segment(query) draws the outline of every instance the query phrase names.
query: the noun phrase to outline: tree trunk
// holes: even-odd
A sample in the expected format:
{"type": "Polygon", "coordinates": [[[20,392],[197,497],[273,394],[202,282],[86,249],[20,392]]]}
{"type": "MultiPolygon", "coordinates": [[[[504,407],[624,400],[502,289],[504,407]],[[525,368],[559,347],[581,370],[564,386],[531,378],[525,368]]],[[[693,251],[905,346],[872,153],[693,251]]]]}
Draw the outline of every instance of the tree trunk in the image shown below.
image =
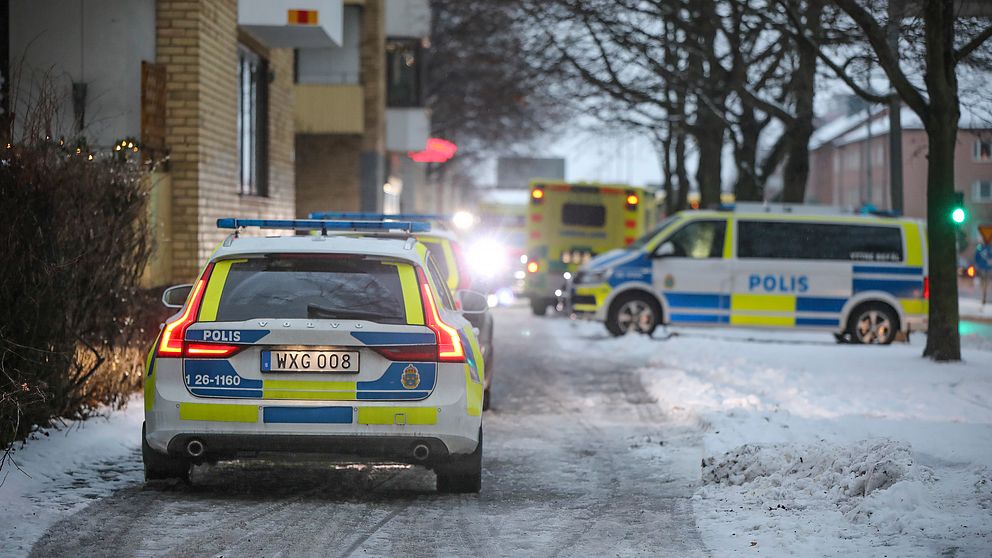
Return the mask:
{"type": "Polygon", "coordinates": [[[761,189],[759,184],[756,170],[757,160],[757,147],[761,129],[755,117],[753,108],[744,106],[738,124],[740,135],[739,141],[735,145],[734,153],[737,172],[737,179],[734,190],[736,201],[761,201],[761,189]]]}
{"type": "Polygon", "coordinates": [[[674,174],[672,170],[672,138],[671,129],[670,129],[660,141],[660,161],[662,170],[663,190],[665,195],[664,210],[665,215],[671,215],[675,210],[675,195],[673,186],[674,174]]]}
{"type": "MultiPolygon", "coordinates": [[[[797,52],[797,67],[790,85],[795,103],[795,118],[787,128],[786,133],[790,139],[786,161],[783,171],[783,187],[782,200],[787,203],[804,203],[809,173],[809,142],[813,131],[815,83],[817,63],[817,48],[812,42],[800,40],[794,45],[797,52]]],[[[815,40],[820,34],[823,6],[821,0],[808,0],[806,7],[806,32],[815,40]]]]}
{"type": "Polygon", "coordinates": [[[678,181],[677,199],[675,205],[675,211],[681,211],[686,209],[688,205],[689,179],[687,170],[685,165],[686,155],[686,141],[687,137],[682,127],[677,125],[673,129],[676,135],[675,140],[675,155],[674,159],[675,171],[678,181]]]}
{"type": "Polygon", "coordinates": [[[960,340],[958,328],[959,319],[955,227],[950,217],[953,206],[954,180],[954,156],[956,140],[956,124],[934,117],[934,126],[927,130],[929,146],[927,204],[928,245],[930,292],[928,335],[924,355],[938,361],[960,361],[960,340]]]}
{"type": "Polygon", "coordinates": [[[720,204],[722,150],[723,146],[725,126],[721,115],[716,115],[707,107],[699,106],[697,114],[697,119],[692,131],[698,148],[698,164],[696,174],[696,178],[700,193],[700,206],[704,208],[714,208],[720,204]]]}

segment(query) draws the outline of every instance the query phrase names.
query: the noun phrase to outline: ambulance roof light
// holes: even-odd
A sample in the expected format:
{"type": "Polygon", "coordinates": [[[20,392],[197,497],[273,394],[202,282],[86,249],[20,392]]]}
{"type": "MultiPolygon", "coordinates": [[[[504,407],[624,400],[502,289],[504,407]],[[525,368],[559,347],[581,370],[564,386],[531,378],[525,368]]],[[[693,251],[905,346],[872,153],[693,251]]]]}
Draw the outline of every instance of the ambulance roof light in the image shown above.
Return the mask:
{"type": "Polygon", "coordinates": [[[255,227],[265,229],[277,229],[307,231],[361,231],[382,232],[387,231],[428,232],[432,229],[430,224],[425,222],[403,221],[353,221],[313,219],[305,220],[249,219],[227,218],[217,219],[217,227],[223,229],[232,229],[236,231],[245,227],[255,227]]]}

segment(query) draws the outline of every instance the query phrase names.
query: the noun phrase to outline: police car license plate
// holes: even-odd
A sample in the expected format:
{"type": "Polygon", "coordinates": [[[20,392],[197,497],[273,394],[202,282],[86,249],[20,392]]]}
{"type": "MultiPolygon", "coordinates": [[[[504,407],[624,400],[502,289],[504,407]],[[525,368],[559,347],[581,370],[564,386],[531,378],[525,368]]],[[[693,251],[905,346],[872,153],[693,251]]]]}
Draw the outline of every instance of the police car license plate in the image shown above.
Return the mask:
{"type": "Polygon", "coordinates": [[[322,372],[359,373],[359,351],[286,351],[275,350],[261,352],[261,372],[322,372]]]}

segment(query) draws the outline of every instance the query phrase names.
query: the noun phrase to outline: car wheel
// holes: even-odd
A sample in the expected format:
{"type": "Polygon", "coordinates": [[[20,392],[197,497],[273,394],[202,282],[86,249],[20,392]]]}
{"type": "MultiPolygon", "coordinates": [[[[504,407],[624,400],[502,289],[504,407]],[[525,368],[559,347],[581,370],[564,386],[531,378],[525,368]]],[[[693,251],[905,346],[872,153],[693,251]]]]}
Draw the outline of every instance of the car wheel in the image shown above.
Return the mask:
{"type": "Polygon", "coordinates": [[[853,342],[860,344],[877,344],[884,345],[892,343],[900,327],[898,316],[894,310],[886,304],[878,303],[868,303],[857,307],[850,315],[847,332],[853,342]]]}
{"type": "Polygon", "coordinates": [[[636,332],[651,335],[661,320],[661,311],[656,301],[646,294],[633,293],[628,295],[621,295],[611,305],[607,316],[606,325],[609,332],[615,336],[621,336],[631,332],[636,332]]]}
{"type": "Polygon", "coordinates": [[[186,460],[159,453],[149,446],[145,437],[146,428],[143,423],[142,432],[142,456],[144,467],[145,481],[176,479],[189,482],[191,464],[186,460]]]}
{"type": "Polygon", "coordinates": [[[483,410],[489,410],[491,405],[491,390],[493,378],[491,374],[492,374],[494,358],[493,351],[490,340],[489,348],[484,360],[485,364],[484,366],[486,386],[484,390],[483,410]]]}
{"type": "Polygon", "coordinates": [[[530,300],[530,304],[533,315],[538,316],[545,316],[547,312],[548,304],[546,300],[537,298],[533,298],[530,300]]]}
{"type": "Polygon", "coordinates": [[[482,430],[480,426],[477,448],[473,453],[463,457],[458,457],[447,463],[438,466],[436,470],[436,485],[438,493],[477,493],[481,492],[482,452],[483,445],[482,430]]]}
{"type": "Polygon", "coordinates": [[[484,389],[482,408],[485,411],[490,409],[491,405],[491,392],[489,388],[484,389]]]}

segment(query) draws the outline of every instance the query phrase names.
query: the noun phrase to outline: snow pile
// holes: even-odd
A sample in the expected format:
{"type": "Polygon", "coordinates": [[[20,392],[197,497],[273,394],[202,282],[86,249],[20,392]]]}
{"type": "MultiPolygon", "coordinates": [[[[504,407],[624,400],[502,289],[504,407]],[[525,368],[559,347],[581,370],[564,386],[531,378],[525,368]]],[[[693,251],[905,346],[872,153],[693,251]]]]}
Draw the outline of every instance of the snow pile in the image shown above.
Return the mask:
{"type": "Polygon", "coordinates": [[[897,520],[904,512],[918,512],[921,504],[915,496],[918,488],[931,486],[934,480],[931,469],[914,463],[911,449],[907,443],[883,439],[846,446],[822,445],[775,445],[771,446],[745,445],[717,457],[706,457],[702,463],[702,480],[704,484],[746,485],[751,496],[767,500],[770,506],[782,509],[807,505],[812,501],[829,500],[849,519],[855,522],[870,522],[882,531],[903,532],[905,527],[897,520]],[[884,510],[887,517],[896,520],[895,524],[886,526],[871,520],[878,510],[884,510]],[[895,498],[879,493],[900,484],[895,498]]]}
{"type": "Polygon", "coordinates": [[[105,415],[78,422],[69,421],[61,428],[52,428],[38,431],[24,444],[16,443],[0,474],[0,522],[0,555],[26,555],[37,539],[55,522],[83,508],[94,500],[108,496],[116,490],[142,482],[143,475],[140,451],[143,400],[135,397],[123,411],[107,411],[105,415]]]}

